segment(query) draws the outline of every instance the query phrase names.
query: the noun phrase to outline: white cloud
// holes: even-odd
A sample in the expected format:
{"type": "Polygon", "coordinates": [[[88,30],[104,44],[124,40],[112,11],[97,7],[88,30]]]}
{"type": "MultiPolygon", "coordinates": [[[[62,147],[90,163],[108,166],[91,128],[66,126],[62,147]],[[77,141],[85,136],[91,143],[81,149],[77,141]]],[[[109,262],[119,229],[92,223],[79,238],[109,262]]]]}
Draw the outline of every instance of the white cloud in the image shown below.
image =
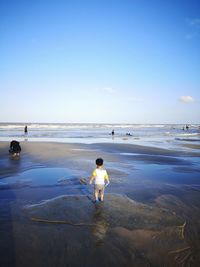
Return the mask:
{"type": "Polygon", "coordinates": [[[200,27],[200,19],[198,18],[194,19],[189,20],[189,23],[191,26],[200,27]]]}
{"type": "Polygon", "coordinates": [[[103,92],[101,93],[105,93],[112,94],[116,92],[112,87],[101,87],[103,88],[99,88],[96,90],[103,92]]]}
{"type": "Polygon", "coordinates": [[[195,32],[195,33],[188,34],[184,37],[189,40],[194,38],[198,36],[199,35],[195,32]]]}
{"type": "Polygon", "coordinates": [[[186,103],[191,103],[195,101],[193,97],[191,96],[181,96],[180,99],[181,102],[186,103]]]}
{"type": "Polygon", "coordinates": [[[127,97],[127,101],[134,102],[143,102],[143,99],[142,98],[130,96],[131,97],[127,97]]]}
{"type": "Polygon", "coordinates": [[[188,19],[187,17],[186,22],[189,28],[188,29],[189,32],[185,35],[185,38],[189,40],[191,39],[198,38],[199,38],[200,32],[200,18],[190,19],[188,19]]]}
{"type": "Polygon", "coordinates": [[[111,87],[104,87],[106,88],[102,88],[102,90],[108,93],[112,93],[111,94],[115,92],[115,90],[111,87]]]}

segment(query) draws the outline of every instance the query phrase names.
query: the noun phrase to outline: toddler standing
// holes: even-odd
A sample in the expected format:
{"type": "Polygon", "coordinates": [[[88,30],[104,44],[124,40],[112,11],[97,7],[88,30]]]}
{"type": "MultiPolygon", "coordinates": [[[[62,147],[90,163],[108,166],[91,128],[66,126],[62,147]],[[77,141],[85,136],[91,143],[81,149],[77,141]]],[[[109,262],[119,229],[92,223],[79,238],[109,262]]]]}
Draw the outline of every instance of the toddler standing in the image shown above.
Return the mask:
{"type": "Polygon", "coordinates": [[[96,168],[93,172],[89,179],[89,182],[91,185],[94,179],[94,192],[95,202],[102,201],[103,201],[104,197],[104,192],[105,186],[106,186],[110,183],[109,178],[109,177],[106,170],[103,167],[103,159],[101,158],[97,158],[96,161],[96,168]],[[100,194],[100,199],[99,197],[100,194]]]}

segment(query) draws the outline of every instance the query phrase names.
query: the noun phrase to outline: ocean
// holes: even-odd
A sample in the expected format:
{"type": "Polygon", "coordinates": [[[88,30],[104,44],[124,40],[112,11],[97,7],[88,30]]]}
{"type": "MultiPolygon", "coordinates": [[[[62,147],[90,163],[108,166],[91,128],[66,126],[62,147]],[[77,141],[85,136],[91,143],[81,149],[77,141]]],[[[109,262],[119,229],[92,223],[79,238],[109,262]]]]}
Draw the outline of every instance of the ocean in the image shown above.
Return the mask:
{"type": "Polygon", "coordinates": [[[78,143],[85,143],[87,144],[92,143],[111,142],[137,144],[149,144],[166,146],[168,144],[176,144],[181,141],[192,142],[200,142],[200,125],[194,124],[189,126],[188,131],[184,125],[178,124],[109,124],[87,123],[28,123],[28,134],[24,135],[24,128],[26,124],[22,123],[0,123],[0,141],[10,141],[14,139],[21,141],[32,141],[55,142],[78,143]],[[111,135],[112,130],[114,130],[114,136],[111,135]]]}

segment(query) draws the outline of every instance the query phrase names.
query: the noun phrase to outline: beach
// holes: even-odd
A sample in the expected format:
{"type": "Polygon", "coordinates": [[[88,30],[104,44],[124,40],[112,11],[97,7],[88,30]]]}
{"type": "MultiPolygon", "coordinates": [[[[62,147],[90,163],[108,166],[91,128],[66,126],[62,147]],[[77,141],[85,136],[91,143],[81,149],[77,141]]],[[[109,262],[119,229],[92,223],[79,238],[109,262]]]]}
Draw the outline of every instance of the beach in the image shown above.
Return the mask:
{"type": "Polygon", "coordinates": [[[19,159],[11,159],[8,153],[9,141],[0,141],[0,225],[1,229],[0,250],[1,254],[0,261],[1,266],[121,266],[199,266],[200,262],[199,252],[200,244],[199,238],[200,226],[200,158],[199,142],[181,141],[175,148],[169,146],[122,143],[110,141],[99,143],[34,142],[24,140],[20,142],[22,151],[19,159]],[[105,203],[93,204],[93,186],[80,183],[80,177],[88,178],[95,167],[95,158],[103,157],[111,182],[105,191],[105,203]]]}
{"type": "Polygon", "coordinates": [[[0,267],[200,267],[200,89],[200,55],[199,51],[200,33],[200,1],[142,1],[126,0],[113,1],[91,0],[9,1],[3,0],[0,3],[0,71],[0,97],[1,101],[0,114],[0,267]]]}

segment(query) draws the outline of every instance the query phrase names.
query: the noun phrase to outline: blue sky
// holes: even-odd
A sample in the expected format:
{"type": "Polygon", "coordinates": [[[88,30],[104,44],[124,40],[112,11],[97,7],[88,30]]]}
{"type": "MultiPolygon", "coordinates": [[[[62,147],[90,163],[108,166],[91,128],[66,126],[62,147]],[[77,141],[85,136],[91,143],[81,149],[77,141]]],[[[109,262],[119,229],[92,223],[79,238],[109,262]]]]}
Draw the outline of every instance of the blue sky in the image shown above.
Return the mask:
{"type": "Polygon", "coordinates": [[[199,123],[200,111],[200,2],[196,0],[114,0],[28,0],[0,0],[0,96],[1,100],[0,111],[0,122],[64,122],[153,123],[199,123]]]}

